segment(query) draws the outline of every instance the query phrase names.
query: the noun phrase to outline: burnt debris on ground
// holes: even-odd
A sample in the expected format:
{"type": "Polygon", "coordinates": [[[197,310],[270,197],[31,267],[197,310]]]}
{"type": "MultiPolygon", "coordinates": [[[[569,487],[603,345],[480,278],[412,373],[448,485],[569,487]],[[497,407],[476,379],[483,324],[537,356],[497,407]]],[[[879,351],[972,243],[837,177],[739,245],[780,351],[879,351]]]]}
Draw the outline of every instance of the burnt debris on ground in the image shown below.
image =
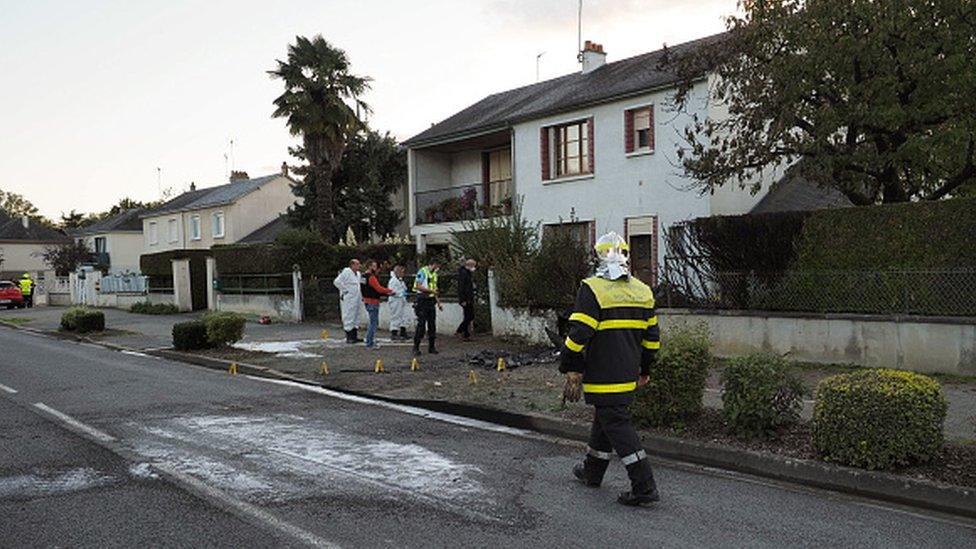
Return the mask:
{"type": "Polygon", "coordinates": [[[464,358],[468,365],[485,369],[493,369],[497,368],[499,358],[503,358],[507,369],[513,369],[522,366],[553,364],[558,362],[559,351],[551,348],[538,348],[527,351],[514,353],[502,350],[484,350],[479,352],[466,354],[464,358]]]}

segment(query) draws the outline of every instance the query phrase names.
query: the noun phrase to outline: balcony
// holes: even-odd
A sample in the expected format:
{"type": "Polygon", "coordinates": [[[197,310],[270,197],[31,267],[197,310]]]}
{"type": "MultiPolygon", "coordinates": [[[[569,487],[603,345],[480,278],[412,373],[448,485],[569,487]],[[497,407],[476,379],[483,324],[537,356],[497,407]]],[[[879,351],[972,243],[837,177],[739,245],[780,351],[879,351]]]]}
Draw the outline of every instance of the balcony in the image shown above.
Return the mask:
{"type": "Polygon", "coordinates": [[[420,225],[424,224],[447,223],[474,220],[503,215],[510,215],[512,202],[512,179],[498,181],[415,192],[415,224],[420,225]]]}

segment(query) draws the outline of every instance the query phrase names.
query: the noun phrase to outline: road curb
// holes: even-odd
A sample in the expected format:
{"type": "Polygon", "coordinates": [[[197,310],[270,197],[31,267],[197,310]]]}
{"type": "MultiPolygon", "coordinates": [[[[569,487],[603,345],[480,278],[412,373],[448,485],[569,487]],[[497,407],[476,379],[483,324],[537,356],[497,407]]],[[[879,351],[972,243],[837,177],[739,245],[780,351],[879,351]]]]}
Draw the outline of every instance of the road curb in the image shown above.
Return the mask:
{"type": "MultiPolygon", "coordinates": [[[[721,445],[654,435],[643,434],[642,439],[648,453],[672,460],[739,472],[799,485],[827,490],[976,519],[976,489],[943,484],[884,473],[851,468],[812,460],[799,459],[727,447],[721,445]]],[[[469,418],[586,443],[589,436],[589,427],[555,419],[439,400],[403,399],[333,387],[326,384],[298,377],[270,368],[166,349],[152,349],[138,352],[165,359],[223,371],[235,364],[238,373],[314,386],[345,394],[469,418]]],[[[76,335],[44,331],[0,322],[2,326],[101,346],[117,351],[138,351],[76,335]]]]}
{"type": "MultiPolygon", "coordinates": [[[[734,471],[804,486],[828,490],[976,519],[976,489],[936,483],[931,481],[908,478],[886,473],[851,468],[828,463],[731,448],[717,444],[644,434],[642,440],[648,452],[657,456],[677,461],[734,471]]],[[[589,437],[589,427],[561,420],[439,400],[403,399],[344,389],[294,376],[273,369],[237,362],[239,371],[262,377],[284,380],[360,397],[469,418],[586,443],[589,437]]],[[[226,371],[231,361],[168,350],[156,350],[148,353],[155,356],[226,371]]]]}

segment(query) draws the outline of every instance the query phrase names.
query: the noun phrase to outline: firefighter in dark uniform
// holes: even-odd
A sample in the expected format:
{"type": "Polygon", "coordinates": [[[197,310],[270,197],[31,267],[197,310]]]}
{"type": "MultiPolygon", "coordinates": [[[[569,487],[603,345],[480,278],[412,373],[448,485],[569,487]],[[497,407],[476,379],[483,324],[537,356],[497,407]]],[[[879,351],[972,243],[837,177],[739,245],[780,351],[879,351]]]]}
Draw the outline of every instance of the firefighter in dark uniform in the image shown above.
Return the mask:
{"type": "Polygon", "coordinates": [[[636,389],[646,383],[660,345],[659,331],[652,292],[648,286],[629,274],[627,259],[628,248],[624,240],[613,231],[599,239],[595,247],[601,262],[596,275],[584,280],[578,293],[561,355],[560,371],[566,374],[565,398],[577,402],[582,392],[587,403],[595,406],[595,415],[585,460],[573,469],[574,476],[587,486],[599,487],[615,450],[626,468],[631,484],[631,490],[620,494],[617,501],[628,506],[644,506],[660,500],[653,472],[632,421],[628,406],[633,400],[636,389]]]}

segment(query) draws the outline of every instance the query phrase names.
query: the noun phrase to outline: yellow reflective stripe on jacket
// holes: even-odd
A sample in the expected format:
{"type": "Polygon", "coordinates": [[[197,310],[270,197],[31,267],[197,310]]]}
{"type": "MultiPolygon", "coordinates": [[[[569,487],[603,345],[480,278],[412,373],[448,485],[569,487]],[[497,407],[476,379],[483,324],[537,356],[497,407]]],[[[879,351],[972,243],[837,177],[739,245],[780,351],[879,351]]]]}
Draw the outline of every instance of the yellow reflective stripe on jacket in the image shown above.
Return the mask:
{"type": "Polygon", "coordinates": [[[594,318],[584,313],[579,312],[575,312],[570,315],[569,320],[572,321],[577,321],[582,323],[596,330],[599,322],[594,318]]]}
{"type": "Polygon", "coordinates": [[[568,349],[574,352],[580,352],[583,350],[584,346],[573,341],[571,338],[567,337],[565,341],[565,344],[568,349]]]}
{"type": "Polygon", "coordinates": [[[636,329],[645,330],[651,325],[649,321],[643,320],[618,319],[600,321],[596,328],[598,331],[616,329],[636,329]]]}
{"type": "Polygon", "coordinates": [[[653,341],[643,340],[642,345],[645,349],[656,350],[660,349],[661,344],[660,341],[653,341]]]}
{"type": "Polygon", "coordinates": [[[647,321],[647,325],[650,327],[651,326],[656,326],[658,323],[658,317],[655,315],[647,321]]]}
{"type": "Polygon", "coordinates": [[[634,382],[624,383],[606,384],[584,383],[583,386],[583,391],[587,393],[597,393],[601,394],[612,393],[622,393],[636,390],[637,384],[635,380],[634,382]]]}

